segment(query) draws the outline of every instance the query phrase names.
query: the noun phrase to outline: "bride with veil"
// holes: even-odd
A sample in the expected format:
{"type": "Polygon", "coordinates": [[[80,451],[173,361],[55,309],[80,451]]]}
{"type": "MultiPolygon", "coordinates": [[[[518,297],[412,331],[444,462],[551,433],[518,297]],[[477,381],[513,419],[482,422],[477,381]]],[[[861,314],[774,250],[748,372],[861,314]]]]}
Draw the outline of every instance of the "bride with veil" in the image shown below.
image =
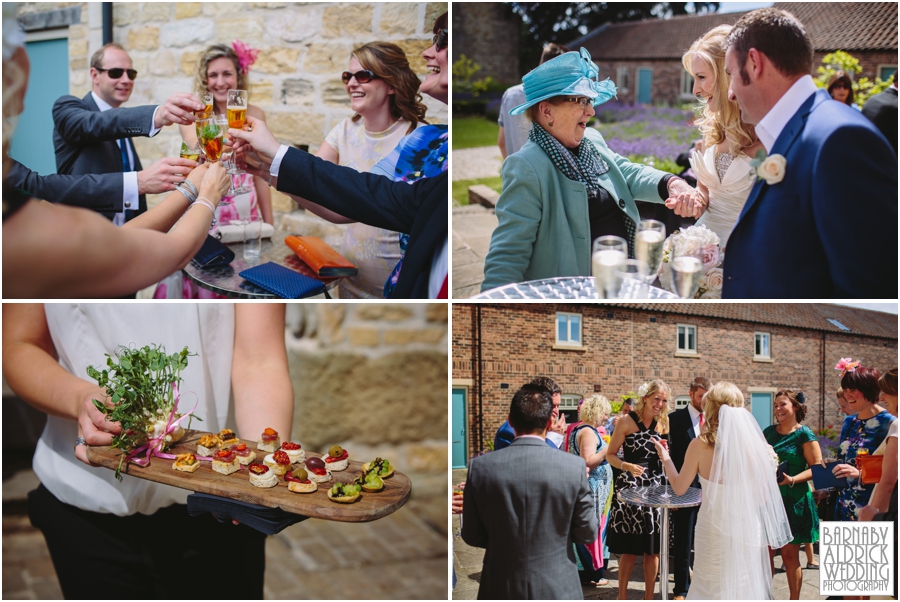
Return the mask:
{"type": "Polygon", "coordinates": [[[694,547],[696,556],[688,599],[773,599],[773,590],[768,548],[781,548],[793,539],[776,480],[777,458],[750,412],[745,409],[743,396],[739,388],[732,383],[720,382],[713,386],[704,397],[705,430],[688,447],[681,473],[677,471],[666,448],[657,440],[655,444],[675,493],[683,494],[699,472],[703,496],[696,525],[694,547]]]}

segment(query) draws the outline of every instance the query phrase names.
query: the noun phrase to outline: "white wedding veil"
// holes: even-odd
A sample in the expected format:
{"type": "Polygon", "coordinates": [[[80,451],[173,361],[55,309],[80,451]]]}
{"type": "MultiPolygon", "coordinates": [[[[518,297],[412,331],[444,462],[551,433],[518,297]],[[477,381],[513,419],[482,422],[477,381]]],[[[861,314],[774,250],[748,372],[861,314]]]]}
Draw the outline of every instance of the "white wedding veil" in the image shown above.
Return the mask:
{"type": "Polygon", "coordinates": [[[793,539],[775,475],[778,462],[750,411],[722,404],[719,409],[719,422],[709,482],[703,486],[703,494],[710,504],[712,525],[720,532],[723,574],[718,577],[724,588],[722,599],[769,599],[773,598],[772,581],[768,548],[780,548],[793,539]]]}

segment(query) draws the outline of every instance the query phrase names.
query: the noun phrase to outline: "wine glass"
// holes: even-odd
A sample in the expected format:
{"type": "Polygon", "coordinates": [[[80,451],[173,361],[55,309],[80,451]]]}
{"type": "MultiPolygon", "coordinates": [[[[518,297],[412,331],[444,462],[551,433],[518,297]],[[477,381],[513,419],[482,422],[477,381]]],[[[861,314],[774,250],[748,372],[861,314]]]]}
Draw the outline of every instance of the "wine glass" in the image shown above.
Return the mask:
{"type": "Polygon", "coordinates": [[[649,269],[650,279],[648,284],[652,282],[659,270],[662,259],[666,231],[664,223],[656,220],[648,219],[640,222],[635,238],[635,257],[646,263],[649,269]]]}
{"type": "Polygon", "coordinates": [[[637,259],[626,259],[623,263],[618,266],[615,271],[619,298],[638,298],[646,296],[646,285],[650,276],[650,271],[647,265],[644,261],[637,259]],[[629,289],[627,283],[629,280],[633,286],[636,282],[639,290],[629,289]],[[628,289],[633,293],[630,296],[626,295],[628,289]]]}
{"type": "Polygon", "coordinates": [[[592,274],[594,278],[597,297],[603,299],[616,298],[618,291],[618,283],[615,270],[627,259],[627,242],[619,236],[601,236],[593,241],[592,266],[592,274]]]}
{"type": "Polygon", "coordinates": [[[702,274],[702,253],[700,249],[681,249],[675,248],[671,268],[672,291],[682,299],[692,299],[697,292],[702,274]]]}
{"type": "Polygon", "coordinates": [[[214,107],[214,99],[212,93],[207,92],[200,94],[201,103],[204,105],[204,108],[194,113],[198,119],[205,119],[210,117],[213,115],[214,107]]]}

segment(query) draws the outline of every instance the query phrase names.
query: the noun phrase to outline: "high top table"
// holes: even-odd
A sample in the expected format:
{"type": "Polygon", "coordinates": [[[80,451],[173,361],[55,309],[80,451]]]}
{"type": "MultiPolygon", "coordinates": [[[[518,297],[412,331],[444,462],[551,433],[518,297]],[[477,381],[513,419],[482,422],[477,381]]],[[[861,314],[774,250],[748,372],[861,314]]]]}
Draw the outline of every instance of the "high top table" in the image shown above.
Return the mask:
{"type": "MultiPolygon", "coordinates": [[[[541,299],[578,300],[597,300],[594,278],[587,276],[575,276],[573,277],[559,277],[504,285],[481,293],[472,297],[472,299],[541,299]]],[[[624,280],[619,299],[679,299],[675,294],[634,279],[624,280]]]]}
{"type": "Polygon", "coordinates": [[[637,506],[662,509],[661,525],[660,560],[659,580],[662,600],[668,600],[669,511],[672,507],[676,509],[701,505],[702,497],[701,489],[691,487],[682,495],[675,495],[671,487],[665,486],[648,487],[630,488],[618,491],[618,499],[623,502],[637,506]],[[668,492],[669,497],[663,497],[663,492],[668,492]]]}

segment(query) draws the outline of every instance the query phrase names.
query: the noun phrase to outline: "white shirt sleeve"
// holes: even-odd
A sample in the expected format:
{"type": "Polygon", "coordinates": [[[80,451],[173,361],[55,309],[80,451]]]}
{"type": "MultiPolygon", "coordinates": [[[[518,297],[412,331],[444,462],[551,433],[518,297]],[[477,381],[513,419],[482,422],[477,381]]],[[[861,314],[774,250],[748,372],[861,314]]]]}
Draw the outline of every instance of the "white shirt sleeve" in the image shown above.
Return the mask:
{"type": "Polygon", "coordinates": [[[162,128],[156,128],[154,124],[156,123],[156,119],[155,119],[157,112],[160,110],[161,106],[160,104],[155,110],[152,118],[149,132],[148,137],[154,137],[157,133],[161,131],[162,128]]]}
{"type": "Polygon", "coordinates": [[[139,205],[138,182],[137,176],[138,172],[132,171],[123,173],[124,186],[123,189],[123,210],[139,210],[139,205]]]}
{"type": "Polygon", "coordinates": [[[286,145],[281,145],[281,146],[275,156],[269,170],[271,176],[277,177],[279,173],[280,165],[289,147],[286,145]]]}

